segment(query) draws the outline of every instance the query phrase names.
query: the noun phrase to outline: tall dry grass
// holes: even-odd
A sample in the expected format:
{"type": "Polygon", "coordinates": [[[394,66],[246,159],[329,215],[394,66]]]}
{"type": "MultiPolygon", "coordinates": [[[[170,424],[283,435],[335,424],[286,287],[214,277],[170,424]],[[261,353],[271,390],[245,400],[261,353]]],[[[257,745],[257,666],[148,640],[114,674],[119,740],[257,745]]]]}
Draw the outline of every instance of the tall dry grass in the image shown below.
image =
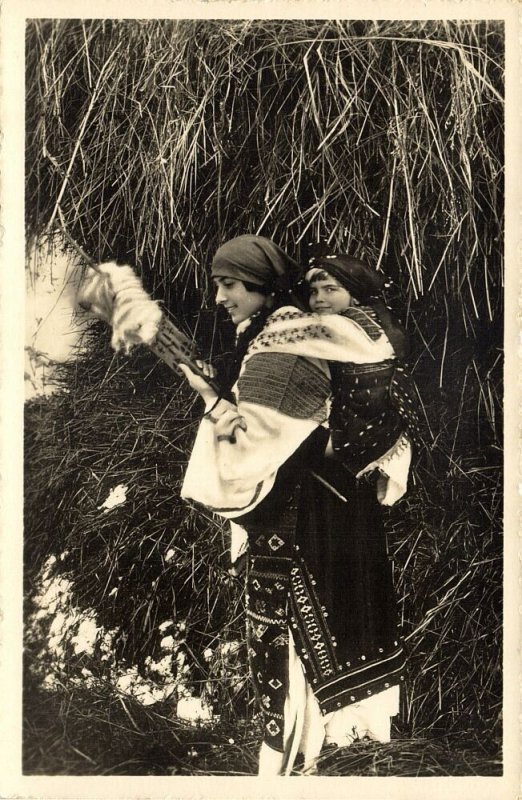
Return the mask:
{"type": "Polygon", "coordinates": [[[65,21],[30,22],[27,29],[28,111],[28,232],[35,236],[61,225],[99,261],[118,253],[130,259],[168,301],[206,288],[208,258],[222,239],[250,229],[275,237],[291,250],[322,237],[388,268],[412,302],[427,293],[432,301],[458,294],[461,313],[471,331],[479,318],[490,319],[498,309],[502,246],[498,239],[502,210],[502,33],[500,23],[309,21],[65,21]]]}
{"type": "MultiPolygon", "coordinates": [[[[500,734],[501,646],[503,195],[503,33],[500,22],[270,20],[182,21],[44,20],[27,23],[27,235],[40,244],[57,231],[98,260],[119,256],[133,263],[154,295],[214,354],[226,348],[231,336],[220,339],[210,305],[207,265],[222,240],[247,231],[271,236],[304,262],[308,245],[321,239],[372,262],[391,276],[413,343],[412,365],[424,407],[431,445],[418,464],[409,497],[388,513],[388,533],[410,656],[410,678],[404,701],[402,724],[417,736],[430,730],[479,731],[495,743],[500,734]]],[[[198,412],[178,379],[142,352],[129,360],[112,356],[99,328],[78,362],[59,369],[56,377],[64,391],[50,401],[33,402],[27,409],[26,569],[28,597],[39,566],[50,552],[68,554],[60,564],[73,577],[77,601],[95,607],[104,625],[118,628],[118,657],[139,663],[159,648],[157,624],[168,612],[189,621],[187,644],[194,656],[196,682],[210,678],[201,653],[220,638],[241,636],[241,588],[226,575],[224,531],[216,521],[180,506],[179,485],[198,412]],[[106,516],[97,508],[111,486],[121,482],[130,485],[130,502],[106,516]]],[[[215,684],[219,702],[233,713],[238,701],[222,679],[215,684]]]]}

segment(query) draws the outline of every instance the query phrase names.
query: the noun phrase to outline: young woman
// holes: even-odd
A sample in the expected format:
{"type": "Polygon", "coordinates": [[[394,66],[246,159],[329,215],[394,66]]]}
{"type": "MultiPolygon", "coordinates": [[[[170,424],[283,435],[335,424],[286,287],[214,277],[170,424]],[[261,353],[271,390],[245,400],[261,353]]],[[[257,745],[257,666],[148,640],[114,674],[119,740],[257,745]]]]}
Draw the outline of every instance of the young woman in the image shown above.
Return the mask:
{"type": "Polygon", "coordinates": [[[329,434],[326,424],[331,385],[327,361],[378,362],[394,353],[386,336],[352,338],[344,320],[305,313],[296,308],[286,288],[297,266],[273,241],[248,234],[229,241],[218,250],[211,266],[218,304],[223,306],[237,327],[237,347],[230,394],[219,398],[204,380],[182,367],[192,387],[204,397],[205,409],[187,469],[182,494],[231,520],[235,534],[248,539],[247,602],[247,635],[249,664],[265,728],[259,763],[259,775],[290,774],[298,751],[304,753],[304,769],[312,768],[325,740],[345,745],[359,736],[369,735],[386,742],[390,735],[390,717],[398,712],[398,687],[404,665],[404,655],[397,627],[392,581],[375,486],[357,482],[340,464],[323,457],[329,434]]]}

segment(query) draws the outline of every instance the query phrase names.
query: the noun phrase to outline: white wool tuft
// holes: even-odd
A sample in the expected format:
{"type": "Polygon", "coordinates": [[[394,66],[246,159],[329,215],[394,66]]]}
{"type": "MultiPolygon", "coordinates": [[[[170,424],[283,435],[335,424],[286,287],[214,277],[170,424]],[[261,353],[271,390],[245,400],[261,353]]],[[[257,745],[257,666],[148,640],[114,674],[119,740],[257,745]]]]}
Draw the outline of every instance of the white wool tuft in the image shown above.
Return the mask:
{"type": "Polygon", "coordinates": [[[162,316],[162,312],[157,302],[152,300],[144,289],[139,278],[129,265],[119,265],[114,262],[108,262],[98,266],[96,269],[89,267],[78,292],[77,303],[110,325],[113,329],[111,344],[116,352],[124,349],[127,354],[135,344],[150,345],[156,337],[162,316]]]}

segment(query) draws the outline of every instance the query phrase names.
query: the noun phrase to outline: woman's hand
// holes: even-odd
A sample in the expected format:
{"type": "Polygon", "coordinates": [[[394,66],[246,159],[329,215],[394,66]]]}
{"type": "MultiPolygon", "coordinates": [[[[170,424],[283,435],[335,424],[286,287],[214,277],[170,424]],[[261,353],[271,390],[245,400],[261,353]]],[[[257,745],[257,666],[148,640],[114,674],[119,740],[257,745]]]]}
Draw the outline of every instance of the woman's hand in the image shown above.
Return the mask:
{"type": "MultiPolygon", "coordinates": [[[[216,400],[217,394],[204,378],[194,372],[186,364],[179,364],[179,369],[185,376],[191,388],[200,394],[206,405],[216,400]]],[[[215,370],[211,365],[201,361],[196,361],[197,365],[208,377],[213,378],[215,375],[215,370]]]]}

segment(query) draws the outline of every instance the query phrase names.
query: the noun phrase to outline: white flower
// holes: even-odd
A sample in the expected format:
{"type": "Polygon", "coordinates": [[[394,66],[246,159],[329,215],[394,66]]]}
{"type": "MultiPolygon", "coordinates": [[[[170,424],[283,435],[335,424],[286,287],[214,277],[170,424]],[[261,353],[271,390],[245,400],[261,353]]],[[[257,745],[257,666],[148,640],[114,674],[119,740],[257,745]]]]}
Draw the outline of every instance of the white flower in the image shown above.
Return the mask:
{"type": "Polygon", "coordinates": [[[63,606],[66,601],[66,597],[69,592],[71,584],[67,579],[55,577],[42,583],[42,589],[36,600],[37,604],[40,608],[40,610],[44,610],[44,614],[40,614],[40,617],[47,614],[54,614],[59,606],[63,606]]]}
{"type": "Polygon", "coordinates": [[[50,627],[49,631],[51,638],[63,636],[65,632],[66,624],[66,615],[61,611],[56,614],[52,623],[50,627]]]}
{"type": "Polygon", "coordinates": [[[85,653],[92,654],[94,650],[94,646],[99,633],[99,630],[93,618],[85,618],[80,624],[76,636],[72,637],[71,642],[74,646],[74,650],[76,654],[85,653]]]}
{"type": "Polygon", "coordinates": [[[137,672],[136,668],[128,670],[125,674],[120,676],[116,682],[116,688],[125,693],[129,693],[136,681],[137,677],[137,672]]]}
{"type": "Polygon", "coordinates": [[[228,641],[230,642],[225,642],[220,645],[220,651],[223,656],[236,653],[240,647],[240,641],[228,641]]]}
{"type": "Polygon", "coordinates": [[[129,488],[121,483],[111,490],[108,496],[102,505],[98,506],[98,510],[103,509],[105,513],[114,507],[123,504],[126,499],[126,494],[129,488]]]}
{"type": "Polygon", "coordinates": [[[160,647],[164,649],[173,649],[174,645],[174,639],[172,635],[162,638],[162,639],[160,643],[160,647]]]}
{"type": "Polygon", "coordinates": [[[166,620],[158,626],[158,631],[163,632],[174,624],[172,620],[166,620]]]}
{"type": "Polygon", "coordinates": [[[172,655],[168,654],[159,661],[155,662],[149,659],[147,665],[151,671],[156,673],[164,677],[172,676],[172,655]]]}
{"type": "Polygon", "coordinates": [[[201,698],[189,696],[179,699],[177,705],[176,716],[180,719],[193,723],[202,722],[210,722],[212,719],[212,710],[201,698]]]}
{"type": "Polygon", "coordinates": [[[175,554],[175,550],[171,548],[172,549],[169,549],[165,555],[165,561],[167,562],[171,560],[175,554]]]}
{"type": "Polygon", "coordinates": [[[190,668],[186,661],[186,654],[182,650],[178,650],[176,654],[176,659],[178,674],[185,674],[189,672],[190,668]]]}
{"type": "Polygon", "coordinates": [[[143,682],[134,687],[133,694],[138,701],[145,706],[152,705],[158,702],[163,701],[174,692],[174,687],[172,686],[161,687],[155,686],[143,682]]]}

